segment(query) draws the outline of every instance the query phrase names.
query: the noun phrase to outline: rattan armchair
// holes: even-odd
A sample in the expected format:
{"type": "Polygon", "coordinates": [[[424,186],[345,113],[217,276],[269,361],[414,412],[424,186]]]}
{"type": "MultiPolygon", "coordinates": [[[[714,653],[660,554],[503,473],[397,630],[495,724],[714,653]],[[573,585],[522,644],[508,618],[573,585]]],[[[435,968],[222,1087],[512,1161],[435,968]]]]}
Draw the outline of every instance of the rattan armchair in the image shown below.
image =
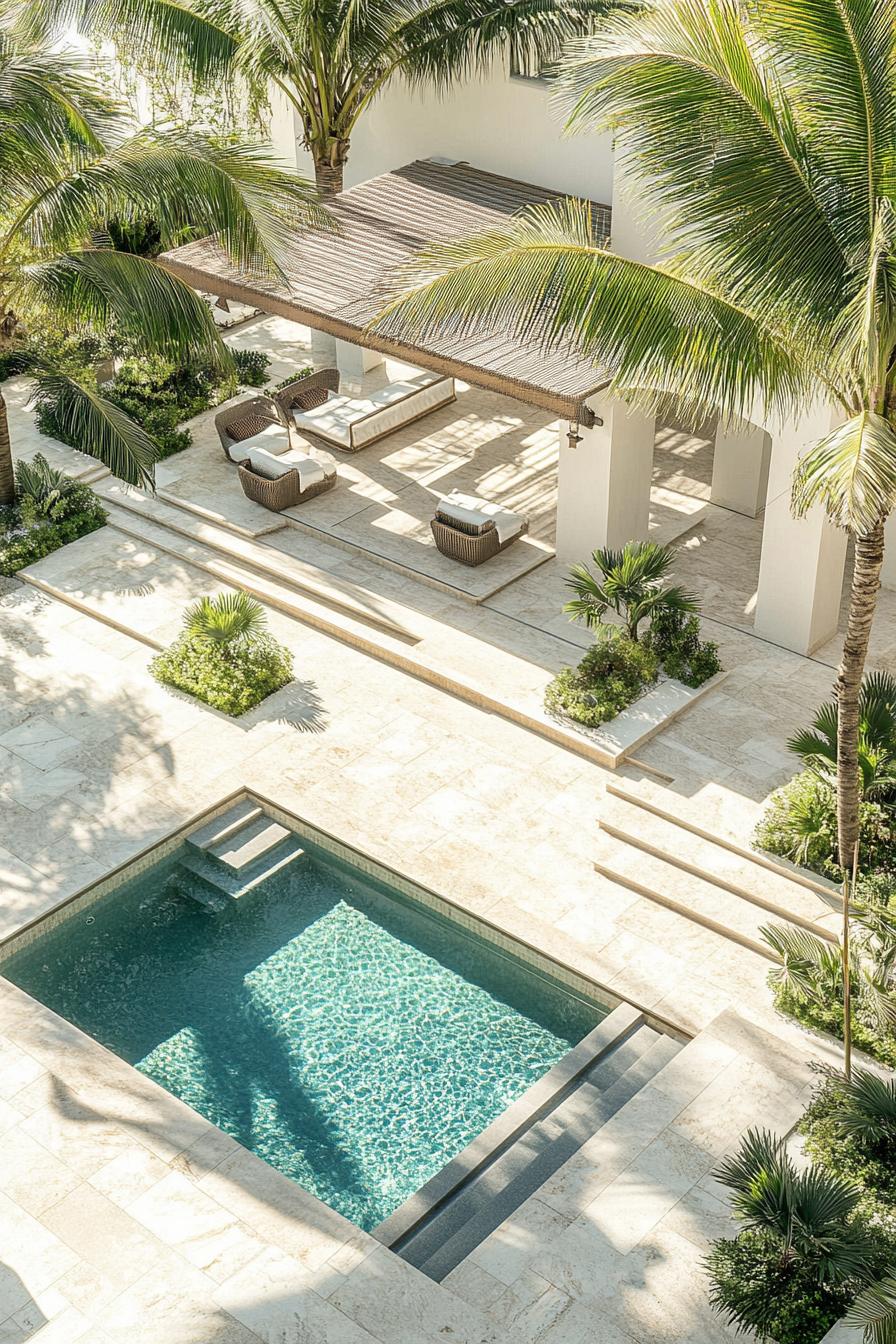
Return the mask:
{"type": "Polygon", "coordinates": [[[246,497],[270,510],[279,512],[303,503],[333,488],[337,482],[337,472],[335,464],[321,462],[325,474],[323,479],[308,486],[302,491],[298,470],[293,469],[275,479],[266,478],[255,471],[248,460],[239,464],[238,472],[241,486],[246,497]]]}
{"type": "Polygon", "coordinates": [[[273,423],[289,431],[290,448],[300,448],[307,445],[296,429],[286,421],[279,407],[271,396],[259,395],[235,403],[219,411],[215,418],[215,425],[226,459],[235,463],[241,459],[238,451],[234,451],[239,443],[261,432],[273,423]]]}
{"type": "Polygon", "coordinates": [[[455,521],[441,518],[438,514],[431,521],[431,529],[437,549],[448,558],[471,567],[476,567],[503,551],[528,532],[528,520],[521,520],[521,529],[502,543],[494,526],[487,527],[480,532],[455,521]]]}

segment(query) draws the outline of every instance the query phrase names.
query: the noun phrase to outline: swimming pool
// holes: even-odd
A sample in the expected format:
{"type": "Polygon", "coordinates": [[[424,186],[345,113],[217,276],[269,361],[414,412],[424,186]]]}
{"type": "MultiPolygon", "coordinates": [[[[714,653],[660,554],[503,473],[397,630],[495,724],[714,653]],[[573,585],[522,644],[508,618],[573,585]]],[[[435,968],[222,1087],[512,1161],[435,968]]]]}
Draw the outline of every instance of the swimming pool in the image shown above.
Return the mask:
{"type": "Polygon", "coordinates": [[[600,1021],[608,1010],[489,942],[302,836],[302,856],[239,899],[212,910],[193,899],[182,881],[183,848],[90,904],[73,903],[65,918],[0,961],[1,973],[112,1050],[264,1159],[364,1229],[373,1229],[436,1173],[600,1021]]]}

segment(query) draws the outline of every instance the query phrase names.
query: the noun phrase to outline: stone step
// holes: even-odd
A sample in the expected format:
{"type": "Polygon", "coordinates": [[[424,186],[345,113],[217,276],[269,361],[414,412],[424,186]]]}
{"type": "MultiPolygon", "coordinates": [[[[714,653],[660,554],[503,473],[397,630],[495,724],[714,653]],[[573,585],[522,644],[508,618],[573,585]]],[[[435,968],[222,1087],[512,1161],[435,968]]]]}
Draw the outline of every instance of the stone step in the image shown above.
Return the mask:
{"type": "Polygon", "coordinates": [[[300,598],[308,599],[326,608],[339,611],[364,624],[383,630],[400,639],[415,642],[419,636],[407,623],[412,614],[385,598],[342,580],[337,579],[285,552],[233,532],[179,507],[148,496],[115,483],[103,488],[101,497],[114,512],[109,518],[120,531],[128,530],[121,514],[130,515],[222,556],[242,569],[248,568],[300,598]]]}
{"type": "Polygon", "coordinates": [[[287,828],[264,816],[244,826],[229,838],[207,847],[205,852],[232,872],[239,874],[250,865],[268,854],[292,834],[287,828]]]}
{"type": "MultiPolygon", "coordinates": [[[[585,1144],[648,1081],[683,1047],[680,1042],[642,1025],[613,1054],[624,1052],[625,1067],[603,1089],[584,1076],[551,1112],[536,1121],[525,1134],[435,1212],[433,1217],[396,1248],[399,1255],[439,1282],[585,1144]]],[[[600,1061],[591,1072],[608,1080],[612,1055],[600,1061]]]]}
{"type": "Polygon", "coordinates": [[[192,847],[201,850],[206,850],[227,840],[237,832],[263,815],[263,809],[248,797],[240,800],[227,810],[188,834],[187,841],[192,847]]]}
{"type": "Polygon", "coordinates": [[[305,852],[298,838],[289,832],[286,838],[239,871],[231,870],[219,864],[207,854],[196,851],[187,853],[179,860],[179,867],[201,884],[204,889],[228,900],[238,900],[300,858],[305,852]]]}

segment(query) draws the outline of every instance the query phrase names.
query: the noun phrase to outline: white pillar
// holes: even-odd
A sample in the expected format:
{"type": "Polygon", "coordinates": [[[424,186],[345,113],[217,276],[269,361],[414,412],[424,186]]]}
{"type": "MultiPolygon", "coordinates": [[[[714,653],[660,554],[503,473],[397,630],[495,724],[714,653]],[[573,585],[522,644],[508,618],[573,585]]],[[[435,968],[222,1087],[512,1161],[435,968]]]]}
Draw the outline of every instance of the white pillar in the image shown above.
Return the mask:
{"type": "Polygon", "coordinates": [[[337,367],[337,340],[330,334],[311,328],[311,342],[312,360],[315,370],[337,367]]]}
{"type": "Polygon", "coordinates": [[[642,181],[629,170],[624,157],[614,149],[612,207],[610,249],[621,256],[650,265],[655,264],[658,256],[661,227],[655,206],[644,200],[642,181]]]}
{"type": "Polygon", "coordinates": [[[882,588],[896,591],[896,511],[890,517],[885,528],[885,544],[884,561],[881,576],[882,588]]]}
{"type": "Polygon", "coordinates": [[[713,463],[713,472],[710,498],[712,503],[749,517],[756,517],[766,503],[772,444],[771,437],[767,431],[745,420],[731,422],[720,422],[716,432],[713,463]]]}
{"type": "Polygon", "coordinates": [[[647,539],[655,428],[654,418],[630,409],[618,399],[605,395],[590,398],[588,404],[604,422],[589,429],[580,426],[581,441],[574,449],[568,445],[568,424],[561,422],[560,439],[556,551],[563,561],[586,561],[594,549],[607,546],[617,548],[629,541],[647,539]]]}
{"type": "Polygon", "coordinates": [[[773,441],[754,627],[758,635],[801,654],[809,654],[836,634],[839,623],[847,534],[829,523],[821,505],[816,505],[803,519],[795,519],[791,511],[791,492],[794,467],[806,448],[829,433],[836,420],[830,404],[819,402],[798,419],[772,430],[773,441]]]}
{"type": "Polygon", "coordinates": [[[341,375],[349,381],[359,382],[367,372],[383,363],[385,358],[380,352],[337,338],[335,342],[336,352],[336,363],[341,375]]]}

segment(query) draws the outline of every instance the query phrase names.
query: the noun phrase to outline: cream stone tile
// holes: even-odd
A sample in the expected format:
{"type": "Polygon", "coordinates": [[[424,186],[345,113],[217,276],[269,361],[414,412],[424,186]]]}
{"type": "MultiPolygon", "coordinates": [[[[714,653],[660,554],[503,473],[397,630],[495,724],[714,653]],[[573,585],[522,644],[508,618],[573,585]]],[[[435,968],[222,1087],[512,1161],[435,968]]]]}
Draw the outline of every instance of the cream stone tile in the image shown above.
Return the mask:
{"type": "Polygon", "coordinates": [[[0,1165],[0,1189],[26,1211],[37,1216],[70,1193],[81,1183],[79,1175],[26,1133],[21,1127],[12,1127],[3,1134],[3,1159],[0,1165]]]}
{"type": "Polygon", "coordinates": [[[126,1209],[138,1198],[160,1182],[170,1172],[167,1164],[147,1149],[140,1147],[132,1147],[113,1159],[89,1177],[89,1183],[103,1195],[121,1208],[126,1209]]]}
{"type": "Polygon", "coordinates": [[[256,1344],[259,1337],[214,1302],[214,1282],[184,1262],[171,1259],[148,1273],[97,1313],[98,1322],[112,1344],[158,1344],[162,1340],[186,1344],[256,1344]]]}
{"type": "Polygon", "coordinates": [[[44,1225],[4,1194],[0,1193],[0,1245],[4,1249],[0,1258],[0,1320],[4,1320],[27,1305],[34,1295],[43,1292],[78,1261],[78,1254],[44,1225]]]}
{"type": "Polygon", "coordinates": [[[163,1249],[161,1243],[145,1232],[138,1222],[87,1184],[83,1185],[41,1214],[41,1220],[44,1226],[104,1276],[118,1284],[121,1290],[132,1285],[161,1257],[163,1249]]]}
{"type": "Polygon", "coordinates": [[[402,1344],[433,1344],[437,1340],[451,1340],[458,1344],[491,1344],[495,1331],[482,1313],[444,1290],[383,1247],[378,1247],[327,1300],[381,1341],[401,1339],[402,1344]]]}
{"type": "Polygon", "coordinates": [[[550,1242],[561,1234],[569,1224],[569,1219],[536,1198],[531,1198],[471,1253],[472,1262],[503,1283],[512,1284],[525,1269],[544,1243],[550,1242]]]}
{"type": "Polygon", "coordinates": [[[130,1216],[166,1245],[178,1251],[185,1259],[217,1281],[228,1279],[262,1251],[263,1243],[241,1224],[235,1215],[200,1190],[180,1172],[170,1172],[127,1206],[130,1216]]]}
{"type": "Polygon", "coordinates": [[[373,1344],[374,1336],[313,1291],[313,1280],[296,1260],[271,1248],[255,1259],[238,1274],[228,1279],[215,1293],[215,1301],[267,1344],[280,1344],[281,1340],[294,1338],[316,1344],[373,1344]]]}

